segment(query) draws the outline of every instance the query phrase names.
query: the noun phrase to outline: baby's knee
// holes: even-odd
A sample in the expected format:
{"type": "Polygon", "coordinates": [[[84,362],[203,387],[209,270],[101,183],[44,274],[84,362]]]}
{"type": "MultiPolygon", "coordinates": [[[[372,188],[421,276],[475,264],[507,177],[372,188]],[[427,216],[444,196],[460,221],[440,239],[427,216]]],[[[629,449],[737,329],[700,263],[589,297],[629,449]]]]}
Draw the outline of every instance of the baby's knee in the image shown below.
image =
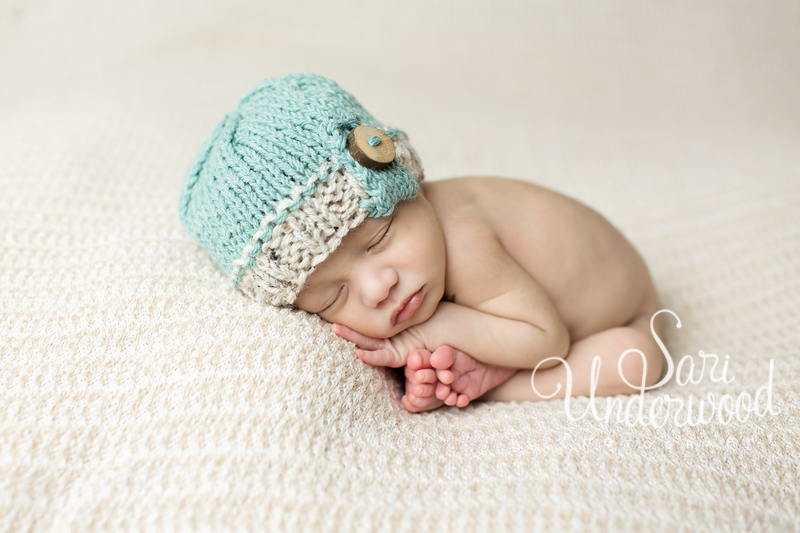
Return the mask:
{"type": "Polygon", "coordinates": [[[627,387],[634,386],[632,391],[637,391],[643,386],[648,387],[653,385],[660,379],[663,363],[663,359],[659,350],[652,337],[636,329],[628,328],[619,328],[618,337],[618,342],[620,358],[617,363],[620,376],[625,378],[621,382],[627,387]]]}

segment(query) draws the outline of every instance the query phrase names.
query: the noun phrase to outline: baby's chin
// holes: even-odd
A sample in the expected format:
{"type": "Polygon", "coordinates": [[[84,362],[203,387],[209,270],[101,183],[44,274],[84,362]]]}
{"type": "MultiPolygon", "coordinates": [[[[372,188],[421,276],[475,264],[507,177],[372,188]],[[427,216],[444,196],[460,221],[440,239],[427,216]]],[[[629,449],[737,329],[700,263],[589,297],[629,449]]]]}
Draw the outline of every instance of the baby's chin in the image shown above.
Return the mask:
{"type": "Polygon", "coordinates": [[[403,325],[403,327],[392,329],[382,329],[360,328],[351,326],[344,324],[360,334],[377,339],[388,339],[406,330],[416,324],[403,325]]]}
{"type": "MultiPolygon", "coordinates": [[[[426,313],[424,312],[418,312],[406,322],[394,328],[387,332],[383,332],[381,336],[376,338],[389,338],[399,334],[413,327],[423,323],[430,319],[436,309],[435,306],[432,311],[426,313]]],[[[424,311],[421,307],[419,311],[424,311]]]]}

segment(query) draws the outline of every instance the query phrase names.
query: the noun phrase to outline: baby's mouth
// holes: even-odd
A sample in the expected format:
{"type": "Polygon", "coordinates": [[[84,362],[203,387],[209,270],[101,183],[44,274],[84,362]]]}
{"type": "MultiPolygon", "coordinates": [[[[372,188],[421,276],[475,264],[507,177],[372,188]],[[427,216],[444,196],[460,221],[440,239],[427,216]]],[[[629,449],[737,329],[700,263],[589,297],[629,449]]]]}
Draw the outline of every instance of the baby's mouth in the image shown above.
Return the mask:
{"type": "Polygon", "coordinates": [[[403,323],[411,317],[415,313],[422,303],[423,299],[423,291],[420,289],[404,301],[402,305],[397,308],[393,314],[392,319],[392,325],[395,326],[403,323]]]}

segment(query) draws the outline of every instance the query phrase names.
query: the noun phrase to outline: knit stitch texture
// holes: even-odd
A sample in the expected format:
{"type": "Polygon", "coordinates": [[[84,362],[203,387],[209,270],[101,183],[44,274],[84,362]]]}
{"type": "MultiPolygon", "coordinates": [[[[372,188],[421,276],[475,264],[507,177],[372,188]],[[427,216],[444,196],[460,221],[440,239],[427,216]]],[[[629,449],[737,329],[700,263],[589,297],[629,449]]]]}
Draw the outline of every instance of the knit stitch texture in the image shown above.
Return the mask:
{"type": "MultiPolygon", "coordinates": [[[[203,145],[186,178],[180,200],[181,221],[230,277],[235,287],[239,287],[243,277],[248,276],[243,291],[259,300],[280,306],[292,304],[307,277],[338,245],[347,232],[367,217],[388,216],[398,202],[415,197],[418,189],[417,178],[413,173],[419,164],[404,157],[411,149],[400,150],[401,155],[388,168],[373,170],[363,167],[354,160],[347,147],[347,136],[358,125],[367,125],[384,129],[353,97],[332,81],[316,75],[300,74],[266,80],[241,100],[236,110],[227,114],[203,145]],[[303,213],[299,220],[286,221],[296,213],[303,213]],[[257,273],[245,274],[256,264],[257,273]]],[[[386,133],[404,145],[407,139],[402,132],[390,129],[386,133]]]]}

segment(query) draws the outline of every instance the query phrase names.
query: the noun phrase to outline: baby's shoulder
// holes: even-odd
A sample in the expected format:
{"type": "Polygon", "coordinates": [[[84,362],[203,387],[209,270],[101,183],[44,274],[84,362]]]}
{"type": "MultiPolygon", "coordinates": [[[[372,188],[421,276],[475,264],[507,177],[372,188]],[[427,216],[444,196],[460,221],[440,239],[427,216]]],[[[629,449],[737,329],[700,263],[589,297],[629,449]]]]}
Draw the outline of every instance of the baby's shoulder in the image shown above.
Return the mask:
{"type": "Polygon", "coordinates": [[[437,214],[450,213],[456,212],[462,209],[468,204],[473,205],[477,197],[476,192],[476,184],[474,178],[456,178],[446,180],[426,182],[422,182],[422,189],[426,197],[433,207],[437,214]]]}
{"type": "Polygon", "coordinates": [[[526,182],[504,178],[478,177],[468,177],[423,183],[423,191],[435,210],[445,230],[456,232],[460,229],[467,229],[472,232],[484,230],[490,232],[503,232],[508,224],[519,219],[527,219],[531,214],[539,211],[538,207],[543,204],[558,204],[560,195],[548,189],[526,182]]]}
{"type": "Polygon", "coordinates": [[[486,186],[484,178],[457,178],[447,180],[423,183],[423,189],[425,196],[432,206],[440,222],[446,240],[458,240],[471,234],[474,237],[490,230],[489,208],[482,190],[486,186]]]}
{"type": "Polygon", "coordinates": [[[448,300],[469,306],[476,301],[482,301],[492,296],[494,288],[484,281],[496,278],[495,273],[502,270],[502,263],[508,259],[503,247],[484,189],[490,184],[487,180],[479,178],[462,178],[425,184],[424,188],[425,196],[434,208],[444,235],[447,259],[446,296],[448,300]]]}
{"type": "Polygon", "coordinates": [[[496,178],[472,177],[464,177],[431,182],[424,182],[422,186],[426,196],[439,216],[447,218],[467,216],[475,218],[492,210],[498,193],[502,195],[508,192],[497,190],[507,188],[507,180],[496,178]]]}
{"type": "Polygon", "coordinates": [[[527,204],[533,202],[552,201],[553,197],[559,197],[563,196],[554,191],[528,182],[506,178],[492,177],[463,177],[431,182],[423,182],[423,190],[437,211],[458,212],[467,209],[474,211],[496,212],[498,208],[506,207],[515,204],[527,204]]]}
{"type": "Polygon", "coordinates": [[[562,234],[567,227],[574,229],[597,225],[599,215],[579,201],[548,188],[524,181],[505,178],[473,177],[452,179],[428,183],[422,186],[442,221],[458,220],[457,228],[465,225],[475,230],[470,221],[493,232],[504,241],[514,240],[518,236],[524,236],[529,242],[550,234],[562,234]]]}

